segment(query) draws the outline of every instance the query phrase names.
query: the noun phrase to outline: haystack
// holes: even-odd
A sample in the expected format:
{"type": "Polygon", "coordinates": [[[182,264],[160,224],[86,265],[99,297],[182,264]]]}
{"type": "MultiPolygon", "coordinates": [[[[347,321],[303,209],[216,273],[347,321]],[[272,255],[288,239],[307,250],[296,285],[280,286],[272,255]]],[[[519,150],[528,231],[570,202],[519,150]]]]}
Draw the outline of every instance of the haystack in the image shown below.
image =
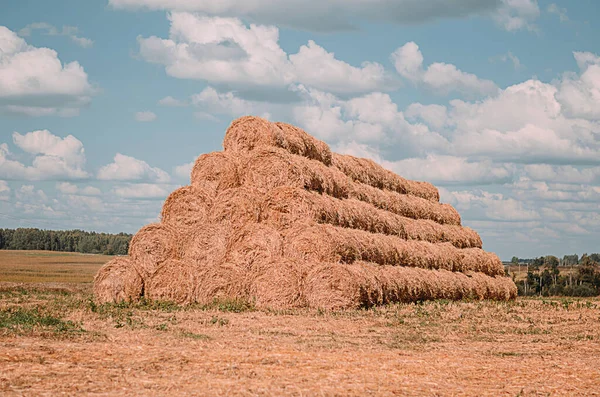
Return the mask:
{"type": "Polygon", "coordinates": [[[143,291],[143,279],[132,265],[130,259],[126,257],[118,257],[113,259],[100,268],[94,279],[94,294],[98,302],[103,303],[107,303],[112,302],[116,303],[124,301],[129,302],[137,301],[142,295],[143,291]]]}
{"type": "Polygon", "coordinates": [[[245,300],[261,307],[279,308],[310,307],[335,310],[431,299],[515,299],[517,287],[504,274],[502,263],[496,255],[483,250],[480,235],[462,224],[460,216],[450,205],[439,203],[439,191],[432,184],[404,179],[370,160],[332,153],[327,145],[297,127],[249,116],[235,120],[227,130],[223,144],[224,151],[200,155],[192,169],[191,185],[176,190],[165,200],[160,223],[143,227],[130,242],[130,258],[117,258],[101,269],[96,277],[94,291],[99,302],[137,300],[142,294],[148,299],[172,301],[181,304],[210,303],[216,300],[245,300]]]}

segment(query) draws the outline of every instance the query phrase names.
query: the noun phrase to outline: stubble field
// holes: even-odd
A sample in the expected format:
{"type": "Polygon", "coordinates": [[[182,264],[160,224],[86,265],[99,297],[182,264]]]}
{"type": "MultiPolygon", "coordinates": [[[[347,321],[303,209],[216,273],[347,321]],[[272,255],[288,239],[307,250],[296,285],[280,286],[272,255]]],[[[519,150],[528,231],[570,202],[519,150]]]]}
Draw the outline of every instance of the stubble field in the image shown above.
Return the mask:
{"type": "Polygon", "coordinates": [[[164,303],[141,302],[135,305],[99,305],[93,304],[90,284],[96,269],[110,258],[100,256],[0,251],[0,395],[73,395],[77,394],[120,395],[391,395],[600,395],[600,299],[520,299],[510,303],[442,301],[394,305],[382,308],[327,313],[315,310],[279,311],[256,310],[250,305],[238,302],[216,302],[208,307],[194,306],[184,308],[164,303]]]}

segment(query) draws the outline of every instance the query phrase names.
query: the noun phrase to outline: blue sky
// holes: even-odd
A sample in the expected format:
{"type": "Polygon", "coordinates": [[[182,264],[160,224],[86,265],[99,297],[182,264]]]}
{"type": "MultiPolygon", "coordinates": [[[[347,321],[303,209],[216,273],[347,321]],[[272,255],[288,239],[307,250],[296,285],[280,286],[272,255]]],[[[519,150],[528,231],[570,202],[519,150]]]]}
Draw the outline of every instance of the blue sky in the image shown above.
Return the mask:
{"type": "Polygon", "coordinates": [[[251,1],[166,0],[26,1],[0,4],[0,226],[132,232],[157,218],[163,200],[170,191],[187,183],[190,164],[199,154],[220,149],[225,130],[233,118],[250,113],[297,124],[341,152],[372,158],[407,178],[430,181],[440,188],[442,200],[457,206],[465,223],[481,233],[485,249],[495,251],[503,258],[599,251],[600,221],[600,51],[599,2],[588,0],[575,2],[522,0],[353,0],[251,1]]]}

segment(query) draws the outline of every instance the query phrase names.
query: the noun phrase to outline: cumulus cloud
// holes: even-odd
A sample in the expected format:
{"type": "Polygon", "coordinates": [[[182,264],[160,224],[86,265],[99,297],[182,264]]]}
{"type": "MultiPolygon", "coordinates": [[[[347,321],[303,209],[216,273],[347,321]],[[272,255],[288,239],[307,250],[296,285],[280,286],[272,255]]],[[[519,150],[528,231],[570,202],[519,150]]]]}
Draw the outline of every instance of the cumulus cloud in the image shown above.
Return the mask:
{"type": "Polygon", "coordinates": [[[0,201],[8,201],[10,197],[10,194],[11,190],[7,182],[2,180],[0,180],[0,201]]]}
{"type": "Polygon", "coordinates": [[[557,98],[564,107],[567,114],[573,117],[579,117],[591,120],[600,120],[600,57],[595,54],[588,52],[574,52],[574,56],[581,71],[580,76],[573,73],[566,73],[560,84],[560,90],[558,93],[557,98]]]}
{"type": "Polygon", "coordinates": [[[60,182],[62,183],[57,183],[56,188],[59,192],[67,195],[71,195],[94,196],[98,196],[102,194],[101,190],[97,188],[92,186],[88,186],[81,188],[74,184],[67,182],[60,182]]]}
{"type": "Polygon", "coordinates": [[[89,104],[93,91],[83,67],[75,61],[63,65],[59,59],[56,51],[48,48],[37,48],[29,45],[20,37],[4,26],[0,26],[0,112],[30,116],[44,116],[49,115],[72,116],[77,114],[80,108],[89,104]]]}
{"type": "Polygon", "coordinates": [[[174,172],[175,176],[182,180],[189,180],[190,178],[191,172],[193,167],[196,161],[192,161],[192,162],[181,165],[175,167],[174,172]]]}
{"type": "Polygon", "coordinates": [[[485,161],[470,161],[466,158],[443,155],[429,155],[425,158],[414,158],[406,159],[388,164],[392,170],[408,178],[427,181],[442,185],[460,184],[461,185],[479,185],[493,183],[504,183],[512,180],[514,171],[513,167],[504,164],[498,165],[489,160],[485,161]]]}
{"type": "Polygon", "coordinates": [[[450,191],[444,190],[443,198],[453,205],[459,210],[469,214],[472,219],[487,219],[499,221],[503,221],[520,222],[536,220],[540,218],[540,214],[536,210],[526,207],[524,203],[499,193],[492,193],[485,191],[450,191]]]}
{"type": "Polygon", "coordinates": [[[356,29],[355,20],[359,18],[375,22],[412,25],[443,18],[463,18],[475,15],[492,15],[503,28],[510,30],[528,28],[539,14],[539,8],[536,15],[537,2],[530,0],[386,0],[376,2],[365,0],[289,0],[285,2],[275,2],[271,0],[258,0],[249,2],[244,0],[224,0],[217,2],[202,0],[109,0],[109,4],[118,9],[138,9],[194,11],[213,16],[239,17],[258,23],[275,24],[304,30],[323,31],[334,31],[356,29]]]}
{"type": "Polygon", "coordinates": [[[46,35],[51,36],[65,36],[70,38],[76,44],[84,48],[90,48],[93,44],[93,40],[84,37],[78,36],[79,30],[77,27],[71,26],[63,26],[61,30],[50,24],[43,22],[28,24],[28,25],[19,31],[19,35],[23,37],[30,36],[33,31],[40,30],[46,35]]]}
{"type": "Polygon", "coordinates": [[[150,111],[142,111],[140,112],[136,112],[134,116],[135,120],[141,122],[151,122],[156,120],[158,116],[154,113],[150,111]]]}
{"type": "Polygon", "coordinates": [[[495,83],[489,80],[481,79],[475,75],[461,71],[455,65],[437,62],[429,65],[426,69],[423,66],[423,56],[417,44],[413,42],[409,42],[395,51],[391,56],[392,61],[398,73],[405,78],[417,84],[421,84],[437,93],[447,94],[455,91],[463,94],[472,96],[483,95],[492,95],[498,92],[498,88],[495,83]]]}
{"type": "Polygon", "coordinates": [[[41,180],[64,179],[86,179],[89,175],[84,169],[86,159],[82,142],[70,134],[64,138],[54,135],[46,129],[27,133],[23,135],[17,132],[13,133],[13,143],[24,152],[33,156],[32,165],[28,166],[19,161],[15,160],[6,143],[0,144],[0,177],[12,180],[41,180]]]}
{"type": "Polygon", "coordinates": [[[114,194],[120,197],[130,199],[163,199],[163,200],[167,197],[171,190],[168,190],[163,186],[155,184],[127,184],[129,185],[115,187],[113,190],[114,194]]]}
{"type": "Polygon", "coordinates": [[[537,31],[538,29],[534,22],[540,17],[540,11],[537,0],[502,0],[502,4],[494,15],[496,23],[508,31],[514,31],[526,29],[532,31],[537,31]]]}
{"type": "Polygon", "coordinates": [[[136,158],[117,153],[114,158],[114,162],[102,167],[98,172],[97,178],[101,180],[130,181],[151,181],[161,183],[165,183],[170,180],[170,176],[164,171],[159,168],[152,167],[144,161],[136,159],[136,158]]]}
{"type": "Polygon", "coordinates": [[[547,12],[553,14],[557,15],[559,18],[560,22],[565,22],[569,21],[569,18],[567,14],[567,10],[568,9],[559,7],[556,3],[551,3],[547,8],[547,12]]]}
{"type": "Polygon", "coordinates": [[[171,96],[167,96],[159,100],[158,104],[162,106],[171,107],[185,107],[189,105],[187,102],[176,99],[171,96]]]}
{"type": "MultiPolygon", "coordinates": [[[[279,46],[279,29],[274,26],[252,24],[248,27],[240,19],[202,16],[184,12],[171,12],[169,16],[171,26],[168,40],[153,36],[147,38],[139,37],[140,55],[145,61],[164,65],[167,74],[177,78],[203,80],[212,84],[245,89],[260,87],[287,90],[290,85],[299,83],[336,93],[356,93],[377,90],[385,90],[394,89],[395,85],[382,66],[372,62],[365,62],[358,68],[335,58],[334,54],[327,51],[312,41],[300,48],[298,53],[289,55],[279,46]]],[[[164,102],[172,106],[173,100],[168,100],[164,102]]]]}

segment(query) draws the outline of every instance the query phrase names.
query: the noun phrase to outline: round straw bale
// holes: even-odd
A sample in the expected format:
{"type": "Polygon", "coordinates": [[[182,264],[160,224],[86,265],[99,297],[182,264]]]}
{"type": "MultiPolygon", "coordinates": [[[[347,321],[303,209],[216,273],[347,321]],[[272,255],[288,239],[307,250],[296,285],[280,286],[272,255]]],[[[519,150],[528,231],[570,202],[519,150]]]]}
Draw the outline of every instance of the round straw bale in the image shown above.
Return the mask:
{"type": "Polygon", "coordinates": [[[282,187],[271,191],[266,197],[261,215],[261,221],[274,225],[280,229],[284,229],[296,223],[309,221],[321,223],[327,223],[338,226],[397,236],[409,240],[420,240],[435,243],[448,242],[458,248],[482,248],[482,242],[480,236],[470,228],[452,225],[442,225],[433,221],[407,218],[390,212],[379,209],[367,203],[353,199],[337,199],[327,195],[323,195],[301,189],[290,187],[282,187]]]}
{"type": "Polygon", "coordinates": [[[180,255],[180,239],[178,234],[174,228],[169,225],[162,223],[157,223],[144,226],[135,234],[130,243],[129,248],[129,255],[131,256],[133,265],[145,281],[151,276],[160,264],[168,259],[177,259],[180,255]]]}
{"type": "Polygon", "coordinates": [[[251,294],[257,307],[271,308],[275,309],[294,308],[307,306],[304,297],[304,280],[306,276],[308,268],[306,263],[289,259],[282,258],[274,261],[265,266],[264,270],[256,277],[251,288],[251,294]]]}
{"type": "Polygon", "coordinates": [[[371,204],[380,209],[392,212],[396,214],[414,219],[429,219],[441,224],[461,225],[461,219],[459,214],[451,205],[434,202],[416,196],[398,193],[394,191],[378,189],[363,183],[357,182],[350,183],[349,197],[371,204]]]}
{"type": "Polygon", "coordinates": [[[491,276],[504,275],[504,269],[500,260],[495,254],[486,252],[477,248],[458,249],[449,243],[432,243],[424,241],[406,240],[393,236],[321,224],[308,225],[304,224],[296,224],[284,232],[284,256],[310,261],[352,263],[356,261],[364,261],[384,265],[413,267],[429,269],[442,269],[458,272],[478,271],[491,276]]]}
{"type": "Polygon", "coordinates": [[[227,240],[230,236],[231,230],[229,226],[224,224],[207,224],[196,230],[186,243],[183,255],[183,260],[187,263],[192,264],[198,269],[206,268],[221,263],[226,252],[227,240]]]}
{"type": "Polygon", "coordinates": [[[163,223],[170,225],[179,230],[185,231],[194,230],[204,225],[207,221],[207,216],[212,204],[212,199],[209,193],[204,189],[192,186],[186,186],[173,191],[166,200],[163,206],[161,215],[163,223]]]}
{"type": "Polygon", "coordinates": [[[213,152],[199,156],[195,162],[194,166],[191,173],[191,182],[192,186],[203,188],[212,193],[215,194],[226,189],[240,187],[239,165],[239,156],[225,152],[213,152]]]}
{"type": "Polygon", "coordinates": [[[332,153],[328,145],[324,142],[314,138],[303,130],[290,124],[279,122],[274,123],[283,133],[287,144],[284,148],[291,152],[291,153],[301,155],[314,160],[320,161],[328,166],[331,165],[332,159],[332,153]]]}
{"type": "Polygon", "coordinates": [[[243,270],[244,272],[258,274],[270,263],[281,258],[283,254],[283,241],[279,232],[268,225],[250,223],[233,234],[228,242],[225,258],[225,263],[233,264],[243,270]]]}
{"type": "Polygon", "coordinates": [[[401,194],[407,194],[423,198],[435,202],[439,201],[439,190],[429,183],[424,182],[410,181],[403,178],[377,164],[371,160],[333,153],[332,165],[341,171],[356,182],[360,182],[376,188],[395,191],[401,194]]]}
{"type": "Polygon", "coordinates": [[[267,120],[258,117],[250,116],[247,116],[234,120],[226,132],[223,144],[225,151],[238,152],[251,151],[260,148],[271,147],[275,147],[283,149],[295,154],[319,161],[326,165],[330,165],[332,156],[331,151],[325,143],[314,138],[301,129],[286,123],[272,123],[267,120]]]}
{"type": "Polygon", "coordinates": [[[198,282],[198,270],[193,264],[187,263],[179,260],[169,259],[161,264],[146,284],[145,292],[145,296],[149,299],[157,301],[166,301],[181,304],[194,303],[196,286],[198,282]]]}
{"type": "Polygon", "coordinates": [[[94,284],[93,288],[95,299],[98,303],[117,303],[122,301],[129,302],[137,301],[142,295],[144,284],[142,278],[132,265],[130,258],[126,257],[116,257],[100,268],[94,278],[94,284]]]}
{"type": "Polygon", "coordinates": [[[275,188],[285,186],[292,186],[328,194],[335,197],[343,198],[348,196],[349,179],[336,169],[325,166],[323,163],[292,154],[284,150],[275,148],[258,149],[248,157],[243,166],[245,172],[242,181],[243,185],[253,187],[263,193],[267,192],[275,188]]]}
{"type": "Polygon", "coordinates": [[[259,222],[263,195],[256,190],[248,187],[240,187],[225,190],[219,193],[215,199],[209,215],[209,222],[217,224],[229,224],[234,229],[239,229],[248,223],[254,223],[259,222]]]}
{"type": "Polygon", "coordinates": [[[378,282],[374,276],[374,266],[360,263],[350,265],[330,263],[323,263],[312,268],[307,275],[304,289],[307,302],[310,307],[330,310],[334,310],[367,307],[382,303],[383,293],[378,282]]]}
{"type": "Polygon", "coordinates": [[[195,296],[195,301],[202,304],[210,304],[215,302],[236,300],[249,301],[249,289],[247,275],[242,268],[237,265],[223,262],[215,264],[201,270],[195,296]]]}

